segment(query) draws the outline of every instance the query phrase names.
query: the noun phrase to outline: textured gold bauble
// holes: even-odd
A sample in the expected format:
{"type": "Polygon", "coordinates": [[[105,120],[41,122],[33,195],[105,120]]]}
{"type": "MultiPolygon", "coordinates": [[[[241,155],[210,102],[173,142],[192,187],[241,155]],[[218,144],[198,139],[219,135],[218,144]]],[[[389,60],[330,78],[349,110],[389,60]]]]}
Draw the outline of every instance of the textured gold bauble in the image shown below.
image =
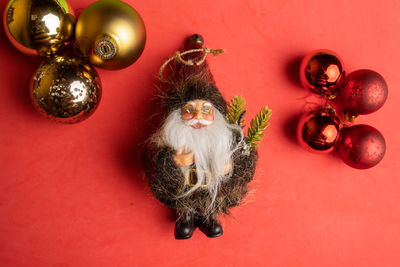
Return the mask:
{"type": "Polygon", "coordinates": [[[64,46],[65,42],[70,41],[73,37],[75,22],[74,13],[72,9],[65,0],[11,0],[6,7],[3,17],[3,22],[6,34],[13,45],[21,52],[28,55],[42,55],[46,56],[58,53],[64,46]]]}
{"type": "Polygon", "coordinates": [[[146,40],[146,32],[144,23],[138,12],[129,5],[119,0],[100,0],[88,6],[81,14],[76,24],[75,38],[76,40],[75,46],[79,54],[90,58],[90,62],[95,66],[107,69],[119,69],[127,67],[136,61],[140,56],[143,51],[146,40]]]}
{"type": "Polygon", "coordinates": [[[90,63],[85,60],[64,56],[56,56],[47,59],[42,63],[34,75],[31,81],[30,91],[32,101],[38,111],[47,117],[56,121],[66,123],[73,123],[81,121],[90,116],[96,108],[101,98],[101,82],[95,69],[90,63]]]}

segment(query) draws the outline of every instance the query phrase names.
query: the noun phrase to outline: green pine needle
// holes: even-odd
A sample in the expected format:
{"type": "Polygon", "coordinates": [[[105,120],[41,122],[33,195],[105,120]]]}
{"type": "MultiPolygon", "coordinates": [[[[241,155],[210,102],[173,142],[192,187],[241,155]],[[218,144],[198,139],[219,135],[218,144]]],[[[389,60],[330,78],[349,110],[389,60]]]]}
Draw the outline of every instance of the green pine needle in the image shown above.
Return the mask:
{"type": "MultiPolygon", "coordinates": [[[[242,114],[246,111],[244,107],[246,103],[245,99],[241,96],[235,96],[230,102],[227,107],[227,121],[231,124],[236,124],[240,118],[242,114]]],[[[244,120],[240,120],[240,125],[243,129],[244,125],[244,120]]]]}
{"type": "Polygon", "coordinates": [[[264,132],[268,126],[269,125],[268,120],[270,119],[272,110],[270,110],[267,105],[266,107],[262,108],[255,118],[252,119],[250,123],[250,127],[248,129],[248,133],[246,139],[247,144],[253,149],[257,149],[258,146],[262,140],[263,135],[264,137],[264,132]]]}

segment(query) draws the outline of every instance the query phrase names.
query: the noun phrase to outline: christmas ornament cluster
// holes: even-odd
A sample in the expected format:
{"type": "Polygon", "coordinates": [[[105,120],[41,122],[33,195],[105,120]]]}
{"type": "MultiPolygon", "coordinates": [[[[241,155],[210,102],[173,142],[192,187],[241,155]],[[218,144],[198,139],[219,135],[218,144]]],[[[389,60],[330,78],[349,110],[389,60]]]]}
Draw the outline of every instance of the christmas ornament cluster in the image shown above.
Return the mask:
{"type": "Polygon", "coordinates": [[[83,10],[79,18],[75,20],[75,12],[66,0],[11,0],[6,7],[3,18],[3,23],[7,37],[14,46],[21,52],[29,56],[40,56],[46,57],[33,76],[30,83],[30,95],[35,108],[46,117],[58,122],[73,123],[81,121],[89,117],[95,110],[100,102],[102,89],[101,82],[96,70],[93,66],[106,69],[115,70],[124,68],[135,62],[140,56],[144,48],[146,40],[146,32],[143,20],[134,8],[120,0],[101,0],[93,3],[83,10]]]}
{"type": "Polygon", "coordinates": [[[321,107],[303,115],[300,119],[297,128],[297,138],[302,147],[312,152],[321,153],[326,153],[336,150],[344,162],[353,168],[362,169],[371,168],[380,162],[384,156],[386,148],[385,140],[382,134],[375,128],[366,124],[353,125],[358,116],[372,113],[381,108],[387,99],[388,91],[387,85],[383,77],[378,73],[372,70],[364,69],[358,70],[346,75],[343,61],[335,52],[328,50],[316,50],[304,57],[301,63],[299,75],[301,83],[304,87],[321,96],[326,97],[328,101],[336,100],[344,107],[340,119],[334,108],[329,105],[321,107]]]}

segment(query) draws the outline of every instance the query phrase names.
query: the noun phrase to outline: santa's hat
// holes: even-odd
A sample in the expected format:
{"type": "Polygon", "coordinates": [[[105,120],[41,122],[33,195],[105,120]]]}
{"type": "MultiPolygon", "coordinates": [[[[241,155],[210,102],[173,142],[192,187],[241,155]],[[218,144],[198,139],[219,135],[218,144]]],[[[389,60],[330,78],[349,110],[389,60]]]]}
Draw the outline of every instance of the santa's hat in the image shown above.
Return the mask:
{"type": "Polygon", "coordinates": [[[210,102],[222,115],[226,116],[226,102],[217,88],[215,82],[207,64],[206,60],[202,60],[208,54],[218,50],[212,50],[207,49],[192,53],[185,54],[185,51],[193,51],[202,49],[204,41],[202,36],[198,34],[195,34],[186,39],[185,50],[176,53],[173,64],[170,64],[173,75],[169,80],[165,82],[162,88],[165,94],[164,100],[166,115],[175,110],[184,106],[189,101],[198,99],[210,102]],[[186,63],[192,61],[192,65],[186,63]],[[202,64],[195,64],[200,62],[202,64]]]}

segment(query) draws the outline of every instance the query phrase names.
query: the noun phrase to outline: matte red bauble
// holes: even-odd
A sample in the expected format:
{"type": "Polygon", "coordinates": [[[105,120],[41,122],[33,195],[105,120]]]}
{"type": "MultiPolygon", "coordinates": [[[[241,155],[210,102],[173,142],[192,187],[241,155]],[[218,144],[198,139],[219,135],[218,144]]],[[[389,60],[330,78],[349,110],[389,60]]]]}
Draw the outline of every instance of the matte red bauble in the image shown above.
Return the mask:
{"type": "Polygon", "coordinates": [[[309,151],[317,153],[326,153],[332,151],[337,143],[339,139],[340,127],[341,127],[340,122],[338,118],[335,113],[334,109],[330,107],[326,107],[319,110],[313,111],[307,114],[303,115],[299,121],[297,129],[297,135],[300,145],[309,151]]]}
{"type": "Polygon", "coordinates": [[[338,89],[341,85],[345,74],[343,62],[337,54],[329,50],[316,50],[307,55],[302,61],[299,74],[301,83],[302,83],[303,87],[308,88],[315,93],[330,98],[335,98],[338,89]]]}
{"type": "Polygon", "coordinates": [[[354,168],[363,169],[371,168],[380,162],[384,156],[386,148],[384,137],[377,129],[368,125],[357,125],[342,129],[342,135],[340,143],[338,146],[338,151],[340,156],[345,163],[354,168]]]}
{"type": "Polygon", "coordinates": [[[347,76],[339,94],[345,108],[345,113],[355,116],[362,114],[368,114],[376,111],[383,106],[387,98],[388,92],[387,84],[382,76],[378,73],[372,70],[362,69],[351,73],[347,76]]]}

